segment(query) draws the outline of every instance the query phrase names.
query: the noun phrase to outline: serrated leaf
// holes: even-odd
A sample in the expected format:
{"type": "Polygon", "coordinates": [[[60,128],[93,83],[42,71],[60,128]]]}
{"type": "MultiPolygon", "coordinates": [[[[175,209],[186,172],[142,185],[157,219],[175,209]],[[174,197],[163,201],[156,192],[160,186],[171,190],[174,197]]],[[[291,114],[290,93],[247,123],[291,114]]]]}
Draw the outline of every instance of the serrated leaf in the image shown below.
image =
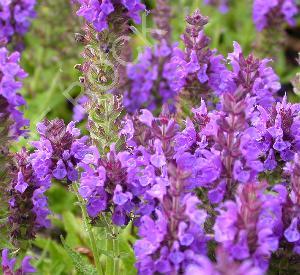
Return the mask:
{"type": "Polygon", "coordinates": [[[79,274],[86,275],[97,275],[97,272],[95,268],[90,264],[88,262],[83,256],[76,252],[71,249],[62,238],[62,242],[65,249],[67,253],[72,260],[74,266],[76,270],[79,274]]]}

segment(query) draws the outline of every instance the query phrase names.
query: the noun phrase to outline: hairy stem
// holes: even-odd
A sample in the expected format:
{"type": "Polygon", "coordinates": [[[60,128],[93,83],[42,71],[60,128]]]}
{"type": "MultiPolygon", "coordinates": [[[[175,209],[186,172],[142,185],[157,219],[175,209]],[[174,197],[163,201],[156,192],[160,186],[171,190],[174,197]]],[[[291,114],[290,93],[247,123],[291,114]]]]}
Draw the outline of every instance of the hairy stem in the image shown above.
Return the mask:
{"type": "Polygon", "coordinates": [[[94,234],[93,229],[89,222],[88,216],[83,200],[79,195],[78,192],[78,188],[77,184],[73,184],[73,189],[78,199],[82,213],[82,217],[84,222],[84,225],[89,237],[91,247],[93,254],[96,267],[98,274],[99,275],[104,275],[102,269],[101,263],[100,260],[100,256],[99,252],[97,248],[95,235],[94,234]]]}

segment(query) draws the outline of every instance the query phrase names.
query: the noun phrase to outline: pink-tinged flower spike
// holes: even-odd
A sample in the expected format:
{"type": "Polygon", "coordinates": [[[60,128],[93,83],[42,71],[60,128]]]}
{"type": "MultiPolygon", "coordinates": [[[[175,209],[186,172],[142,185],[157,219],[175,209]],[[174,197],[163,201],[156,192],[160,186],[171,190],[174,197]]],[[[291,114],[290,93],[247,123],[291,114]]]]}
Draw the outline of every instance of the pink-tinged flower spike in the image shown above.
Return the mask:
{"type": "Polygon", "coordinates": [[[148,194],[160,202],[153,212],[143,216],[141,219],[141,224],[139,228],[139,235],[140,239],[134,244],[134,249],[137,260],[136,266],[139,274],[154,274],[158,273],[169,274],[180,274],[185,271],[186,267],[190,264],[194,263],[193,257],[196,255],[201,255],[206,253],[206,246],[207,238],[204,231],[204,225],[207,215],[205,211],[198,208],[200,202],[196,196],[187,192],[185,181],[189,174],[174,164],[169,162],[168,173],[164,180],[157,178],[155,184],[148,194]]]}
{"type": "Polygon", "coordinates": [[[77,15],[82,16],[90,23],[93,24],[94,28],[99,32],[109,29],[109,26],[113,17],[127,17],[128,19],[132,19],[135,23],[139,24],[141,21],[139,13],[144,10],[145,6],[141,2],[140,0],[80,0],[76,1],[81,5],[79,11],[78,9],[77,15]]]}
{"type": "Polygon", "coordinates": [[[216,251],[216,261],[215,263],[205,256],[198,255],[194,258],[195,262],[194,264],[191,264],[186,268],[185,275],[264,275],[265,273],[261,268],[255,267],[251,261],[247,260],[241,262],[234,260],[222,247],[218,247],[216,251]]]}
{"type": "Polygon", "coordinates": [[[234,42],[233,47],[234,47],[234,51],[228,55],[228,58],[232,67],[233,74],[232,76],[236,87],[241,90],[240,93],[240,97],[244,98],[248,95],[255,99],[253,105],[257,104],[267,108],[271,107],[275,101],[276,93],[280,90],[281,86],[279,80],[279,78],[274,71],[269,65],[271,61],[270,59],[266,59],[260,60],[256,58],[251,53],[248,57],[244,56],[241,46],[236,42],[234,42]]]}
{"type": "Polygon", "coordinates": [[[280,193],[270,193],[266,192],[266,183],[261,183],[250,183],[240,186],[236,197],[236,201],[226,201],[218,210],[220,214],[217,217],[214,227],[215,235],[215,239],[227,252],[232,257],[237,260],[248,260],[265,272],[268,267],[271,254],[278,249],[279,239],[282,235],[282,209],[283,201],[280,193]]]}
{"type": "Polygon", "coordinates": [[[42,179],[37,176],[30,161],[30,155],[24,149],[19,153],[15,154],[15,166],[13,170],[14,177],[9,190],[9,194],[10,198],[9,203],[9,220],[11,235],[11,237],[17,246],[19,241],[31,239],[35,238],[37,231],[43,228],[46,228],[50,226],[50,221],[46,218],[50,213],[47,203],[47,199],[44,193],[50,187],[51,179],[49,175],[42,179]]]}
{"type": "Polygon", "coordinates": [[[0,46],[0,94],[1,108],[0,112],[6,114],[11,122],[10,130],[8,135],[13,139],[17,139],[20,135],[24,135],[26,133],[24,129],[25,126],[28,126],[29,121],[24,118],[22,113],[19,108],[25,105],[26,103],[24,99],[19,92],[22,86],[21,82],[27,75],[24,71],[19,65],[20,59],[20,54],[17,52],[10,54],[6,48],[0,46]]]}
{"type": "Polygon", "coordinates": [[[80,137],[80,130],[75,127],[75,123],[71,122],[66,126],[63,120],[56,119],[51,121],[45,120],[41,123],[38,124],[37,129],[40,135],[40,140],[32,143],[36,150],[31,155],[31,162],[34,170],[38,178],[42,179],[49,176],[60,181],[66,181],[68,184],[78,180],[78,173],[76,169],[78,165],[84,158],[86,154],[90,152],[89,146],[87,145],[88,137],[80,137]]]}
{"type": "Polygon", "coordinates": [[[299,11],[297,5],[296,0],[271,0],[267,1],[263,0],[254,0],[253,7],[253,19],[255,24],[258,31],[261,31],[267,28],[278,28],[282,24],[286,22],[290,25],[295,25],[295,17],[299,11]]]}
{"type": "Polygon", "coordinates": [[[221,13],[227,13],[229,8],[229,6],[228,8],[229,2],[231,0],[204,0],[204,2],[206,5],[210,5],[213,6],[218,7],[221,13]]]}
{"type": "Polygon", "coordinates": [[[193,122],[187,119],[186,129],[182,132],[178,134],[175,140],[177,150],[176,159],[181,162],[192,173],[189,179],[190,184],[195,187],[202,187],[208,192],[207,195],[211,203],[217,204],[226,199],[233,199],[238,185],[243,184],[249,181],[256,180],[257,176],[263,169],[263,163],[259,160],[260,152],[255,142],[252,141],[254,131],[249,126],[247,119],[247,113],[248,105],[245,99],[239,99],[238,94],[225,93],[223,97],[222,102],[222,111],[209,113],[203,100],[201,107],[193,110],[194,114],[193,122]]]}
{"type": "Polygon", "coordinates": [[[259,113],[253,120],[253,124],[256,130],[256,134],[253,138],[253,140],[262,153],[264,160],[264,165],[266,170],[273,171],[274,173],[279,172],[278,176],[281,177],[281,173],[283,166],[283,162],[293,161],[295,154],[300,152],[300,104],[294,104],[287,102],[287,97],[285,96],[282,101],[278,103],[268,110],[259,106],[258,109],[259,113]]]}
{"type": "Polygon", "coordinates": [[[283,215],[283,219],[285,227],[284,236],[287,242],[293,244],[294,246],[293,250],[295,253],[300,255],[300,155],[296,154],[293,162],[287,165],[286,170],[287,174],[290,175],[290,182],[288,190],[290,190],[287,199],[286,203],[284,206],[283,215]]]}
{"type": "Polygon", "coordinates": [[[8,257],[9,252],[8,249],[4,249],[3,251],[2,249],[2,259],[1,263],[3,275],[25,275],[29,274],[36,273],[36,269],[30,264],[31,257],[27,256],[26,255],[22,261],[20,268],[19,268],[16,270],[15,271],[16,258],[9,259],[9,255],[8,257]]]}
{"type": "Polygon", "coordinates": [[[172,86],[174,90],[179,92],[182,91],[183,99],[191,97],[194,105],[199,103],[201,98],[212,100],[212,96],[221,94],[234,89],[234,84],[231,78],[231,72],[226,68],[224,58],[220,55],[216,55],[216,51],[209,50],[210,39],[204,34],[204,27],[208,22],[208,18],[202,15],[198,9],[192,15],[187,17],[186,20],[188,25],[184,34],[183,35],[183,41],[185,45],[185,51],[184,53],[178,49],[175,51],[176,56],[172,59],[173,66],[177,67],[175,75],[173,73],[173,82],[172,86]]]}

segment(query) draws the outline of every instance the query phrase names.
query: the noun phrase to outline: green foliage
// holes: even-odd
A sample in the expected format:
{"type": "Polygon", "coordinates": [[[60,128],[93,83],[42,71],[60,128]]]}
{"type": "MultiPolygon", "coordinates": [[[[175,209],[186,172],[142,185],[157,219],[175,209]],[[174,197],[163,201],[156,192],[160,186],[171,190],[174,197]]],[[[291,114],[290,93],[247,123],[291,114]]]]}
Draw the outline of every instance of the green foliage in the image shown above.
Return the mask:
{"type": "Polygon", "coordinates": [[[90,264],[88,263],[86,259],[82,257],[79,253],[74,252],[64,241],[62,238],[62,241],[65,249],[68,254],[68,255],[72,260],[73,264],[75,267],[79,275],[96,275],[97,273],[96,269],[90,264]]]}

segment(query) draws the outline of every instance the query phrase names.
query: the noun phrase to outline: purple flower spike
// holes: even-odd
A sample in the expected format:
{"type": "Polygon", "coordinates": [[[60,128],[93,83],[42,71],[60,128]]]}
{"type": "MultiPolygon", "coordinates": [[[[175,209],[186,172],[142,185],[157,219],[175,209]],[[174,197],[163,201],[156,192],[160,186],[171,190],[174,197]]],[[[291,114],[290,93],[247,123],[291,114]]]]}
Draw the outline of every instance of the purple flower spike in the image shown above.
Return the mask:
{"type": "MultiPolygon", "coordinates": [[[[159,204],[153,212],[143,216],[141,219],[141,224],[139,228],[139,235],[141,239],[135,243],[134,249],[137,260],[137,267],[140,274],[153,274],[157,273],[172,274],[178,274],[184,271],[186,266],[193,263],[195,255],[205,254],[207,238],[203,228],[207,215],[205,211],[198,208],[200,202],[197,197],[191,194],[187,194],[187,185],[186,180],[190,174],[169,163],[168,174],[164,182],[165,186],[165,190],[162,196],[155,195],[155,198],[160,198],[159,204]]],[[[162,184],[157,181],[157,185],[162,184]]]]}
{"type": "Polygon", "coordinates": [[[256,130],[255,142],[262,152],[266,159],[264,164],[266,169],[273,170],[278,167],[281,161],[293,161],[295,154],[300,152],[300,116],[299,118],[300,110],[300,104],[287,103],[287,97],[285,96],[281,102],[279,102],[270,109],[265,109],[260,106],[258,108],[259,112],[256,118],[253,119],[253,124],[256,130]]]}
{"type": "Polygon", "coordinates": [[[20,55],[17,51],[9,55],[8,49],[4,48],[0,48],[0,100],[1,108],[0,112],[7,115],[12,122],[9,134],[11,138],[16,139],[21,135],[23,135],[26,133],[24,129],[25,126],[28,126],[29,122],[28,120],[24,119],[22,112],[18,108],[26,104],[24,99],[18,91],[21,89],[22,85],[21,81],[27,76],[23,69],[19,66],[20,59],[20,55]]]}
{"type": "Polygon", "coordinates": [[[248,260],[261,270],[266,271],[268,267],[268,263],[273,252],[277,250],[279,243],[280,233],[276,229],[282,227],[282,211],[283,201],[279,193],[275,194],[277,195],[265,193],[265,183],[248,183],[238,189],[238,193],[236,198],[236,202],[230,201],[225,202],[219,209],[219,215],[214,226],[215,234],[215,240],[220,243],[233,259],[240,260],[248,260]]]}
{"type": "Polygon", "coordinates": [[[104,1],[98,0],[76,0],[81,5],[79,10],[77,11],[77,15],[82,16],[90,23],[91,23],[99,33],[109,28],[110,21],[111,17],[121,11],[123,16],[133,20],[135,23],[139,24],[141,21],[139,13],[145,9],[145,7],[140,0],[102,0],[104,1]]]}
{"type": "Polygon", "coordinates": [[[39,141],[33,142],[33,145],[36,149],[31,156],[32,165],[38,177],[42,179],[50,175],[52,177],[58,180],[65,180],[69,183],[78,180],[78,173],[76,170],[77,166],[82,162],[87,154],[90,153],[90,148],[87,144],[87,137],[80,137],[80,131],[75,127],[75,123],[72,122],[66,126],[63,121],[56,119],[57,120],[50,121],[46,120],[36,126],[41,137],[39,141]]]}
{"type": "Polygon", "coordinates": [[[210,98],[213,94],[220,95],[226,91],[230,91],[234,89],[234,85],[230,71],[227,70],[223,56],[216,54],[216,51],[209,50],[210,39],[204,34],[204,27],[208,22],[208,18],[202,15],[198,9],[192,15],[187,17],[186,19],[188,26],[183,36],[183,41],[186,48],[183,54],[178,48],[175,52],[175,55],[172,59],[173,66],[177,68],[173,80],[172,86],[174,90],[180,92],[183,88],[188,89],[191,94],[193,94],[200,91],[199,98],[203,97],[206,99],[210,98]]]}
{"type": "MultiPolygon", "coordinates": [[[[28,30],[31,24],[31,20],[36,16],[35,10],[36,0],[19,0],[15,1],[9,0],[5,1],[0,1],[0,41],[10,42],[13,36],[23,36],[28,30]]],[[[21,46],[23,45],[18,45],[21,46]]]]}
{"type": "Polygon", "coordinates": [[[295,25],[295,17],[298,13],[298,9],[297,4],[295,0],[271,0],[267,1],[263,0],[255,0],[253,4],[253,19],[255,24],[258,31],[261,31],[267,28],[277,27],[282,23],[286,22],[290,25],[295,25]]]}
{"type": "Polygon", "coordinates": [[[49,176],[42,179],[37,177],[30,161],[30,155],[23,149],[21,152],[15,155],[16,165],[15,163],[14,171],[16,175],[11,184],[9,207],[10,216],[9,217],[9,222],[11,226],[11,236],[16,243],[20,239],[30,239],[34,238],[38,230],[45,228],[50,226],[50,221],[46,218],[50,213],[48,206],[47,199],[44,193],[50,186],[51,177],[49,176]]]}

